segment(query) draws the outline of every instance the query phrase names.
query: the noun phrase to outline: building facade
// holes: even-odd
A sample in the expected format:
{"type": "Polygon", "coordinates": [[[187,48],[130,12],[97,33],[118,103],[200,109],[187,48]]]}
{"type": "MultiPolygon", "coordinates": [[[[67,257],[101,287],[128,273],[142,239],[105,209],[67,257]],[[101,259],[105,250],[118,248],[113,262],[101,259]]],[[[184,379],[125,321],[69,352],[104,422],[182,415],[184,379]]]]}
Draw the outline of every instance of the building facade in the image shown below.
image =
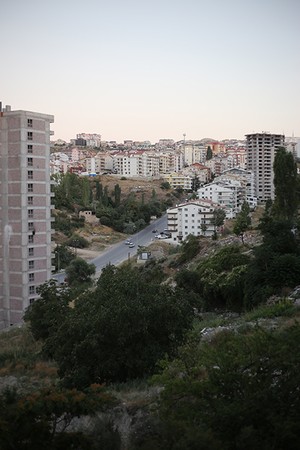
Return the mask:
{"type": "Polygon", "coordinates": [[[200,199],[181,204],[167,210],[168,230],[171,234],[172,240],[179,242],[185,240],[189,235],[198,236],[212,236],[216,230],[213,224],[214,213],[215,209],[220,208],[220,206],[207,199],[200,199]]]}
{"type": "Polygon", "coordinates": [[[257,198],[258,202],[265,202],[266,200],[275,198],[274,175],[273,167],[276,151],[280,147],[284,147],[285,143],[285,136],[283,135],[263,132],[261,133],[250,134],[246,135],[247,164],[246,165],[247,170],[251,170],[254,175],[254,194],[257,198]]]}
{"type": "Polygon", "coordinates": [[[54,122],[54,116],[21,110],[12,111],[9,105],[4,108],[0,105],[0,245],[0,328],[4,328],[21,322],[24,311],[37,297],[36,288],[51,277],[51,221],[51,207],[50,164],[50,124],[54,122]]]}

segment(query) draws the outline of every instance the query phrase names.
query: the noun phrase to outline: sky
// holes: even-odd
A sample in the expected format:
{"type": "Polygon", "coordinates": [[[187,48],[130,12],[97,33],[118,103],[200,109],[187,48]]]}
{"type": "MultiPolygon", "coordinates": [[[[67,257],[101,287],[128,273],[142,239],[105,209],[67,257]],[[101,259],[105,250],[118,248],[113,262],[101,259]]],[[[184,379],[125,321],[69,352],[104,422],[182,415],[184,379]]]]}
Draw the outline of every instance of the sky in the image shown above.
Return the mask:
{"type": "Polygon", "coordinates": [[[103,141],[148,140],[154,143],[161,139],[181,140],[186,134],[186,140],[207,138],[222,139],[243,139],[245,134],[265,131],[300,137],[300,0],[58,0],[9,0],[0,4],[1,35],[0,48],[0,99],[3,105],[11,105],[12,110],[27,110],[54,115],[52,139],[73,140],[78,133],[100,133],[103,141]]]}

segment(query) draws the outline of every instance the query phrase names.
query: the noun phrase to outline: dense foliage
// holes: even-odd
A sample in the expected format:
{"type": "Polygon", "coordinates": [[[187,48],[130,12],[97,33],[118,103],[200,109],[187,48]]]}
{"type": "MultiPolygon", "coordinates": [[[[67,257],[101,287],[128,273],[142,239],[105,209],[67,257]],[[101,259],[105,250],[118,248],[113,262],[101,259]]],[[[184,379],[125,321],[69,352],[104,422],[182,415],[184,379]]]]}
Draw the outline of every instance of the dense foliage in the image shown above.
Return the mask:
{"type": "MultiPolygon", "coordinates": [[[[55,197],[54,198],[56,210],[65,210],[72,213],[88,209],[94,211],[99,219],[101,224],[108,226],[120,232],[132,233],[141,229],[150,222],[151,216],[160,216],[168,206],[172,206],[173,202],[170,195],[165,201],[158,200],[155,190],[153,190],[150,201],[145,202],[144,197],[138,200],[133,192],[125,196],[122,193],[120,185],[117,183],[111,193],[100,181],[101,177],[94,179],[90,179],[86,177],[80,177],[72,173],[66,173],[68,174],[55,176],[56,184],[54,188],[55,197]]],[[[55,228],[70,236],[76,227],[82,223],[83,219],[81,218],[76,222],[76,218],[72,219],[64,212],[60,212],[56,216],[55,228]]],[[[161,189],[167,189],[166,185],[162,184],[161,189]]]]}
{"type": "Polygon", "coordinates": [[[244,254],[239,246],[230,246],[218,249],[211,257],[206,257],[201,260],[196,268],[192,269],[183,269],[177,273],[175,278],[179,287],[183,288],[190,293],[192,292],[198,295],[198,302],[202,309],[209,310],[216,308],[226,309],[241,310],[243,307],[245,276],[250,259],[249,255],[244,254]]]}
{"type": "Polygon", "coordinates": [[[70,262],[69,266],[66,267],[66,280],[69,286],[80,288],[80,290],[84,290],[84,289],[89,287],[92,283],[92,278],[96,271],[96,267],[94,264],[90,264],[83,259],[84,258],[77,257],[70,262]]]}
{"type": "MultiPolygon", "coordinates": [[[[276,332],[258,329],[242,334],[231,331],[216,334],[209,340],[197,339],[182,347],[179,358],[168,364],[161,376],[155,379],[165,386],[160,407],[160,417],[162,421],[158,435],[151,436],[153,448],[168,450],[196,449],[249,450],[255,449],[266,450],[271,448],[275,450],[294,449],[299,447],[300,431],[298,418],[300,414],[300,393],[299,389],[300,377],[300,326],[298,324],[276,332]]],[[[135,447],[140,449],[147,448],[147,438],[142,446],[135,447]]]]}
{"type": "MultiPolygon", "coordinates": [[[[118,449],[120,445],[112,446],[107,442],[103,442],[103,432],[96,438],[80,432],[69,431],[68,428],[73,418],[85,415],[91,415],[102,410],[113,403],[113,399],[104,391],[103,387],[94,385],[84,392],[75,389],[69,390],[53,387],[27,393],[18,393],[14,390],[8,389],[0,394],[0,450],[62,450],[66,449],[81,450],[96,450],[102,442],[106,449],[118,449]]],[[[111,429],[110,434],[110,440],[118,440],[111,429]]]]}
{"type": "Polygon", "coordinates": [[[55,296],[40,293],[45,296],[44,300],[38,301],[31,306],[25,317],[30,323],[35,336],[44,339],[44,351],[54,358],[58,365],[60,375],[67,386],[85,387],[95,382],[125,381],[134,378],[143,377],[152,373],[158,360],[166,354],[174,355],[179,344],[183,341],[185,333],[190,327],[193,316],[192,308],[184,292],[160,284],[161,279],[156,277],[156,270],[151,276],[151,270],[140,270],[126,266],[119,268],[107,265],[98,281],[96,289],[87,292],[75,300],[71,307],[57,318],[58,312],[65,307],[69,293],[62,291],[55,304],[55,296]],[[49,299],[54,303],[51,310],[46,308],[46,303],[49,299]],[[43,332],[40,328],[40,320],[43,320],[43,332]]]}

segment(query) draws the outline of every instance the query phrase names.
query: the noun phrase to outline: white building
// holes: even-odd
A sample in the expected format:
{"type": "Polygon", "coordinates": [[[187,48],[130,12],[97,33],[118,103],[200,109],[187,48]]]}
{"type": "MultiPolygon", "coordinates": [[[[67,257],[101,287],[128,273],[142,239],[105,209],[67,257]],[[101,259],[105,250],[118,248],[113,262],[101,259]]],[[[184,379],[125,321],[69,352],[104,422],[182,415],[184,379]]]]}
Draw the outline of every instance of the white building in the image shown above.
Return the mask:
{"type": "Polygon", "coordinates": [[[214,215],[214,210],[221,207],[220,206],[207,199],[202,199],[200,200],[196,200],[181,204],[167,210],[168,228],[174,241],[181,241],[186,239],[188,235],[201,236],[211,236],[215,233],[215,228],[212,222],[214,215]]]}
{"type": "Polygon", "coordinates": [[[195,163],[203,163],[206,161],[206,157],[207,149],[205,146],[201,146],[192,144],[183,144],[182,148],[184,163],[185,167],[195,163]]]}
{"type": "Polygon", "coordinates": [[[190,175],[185,174],[181,173],[169,173],[171,174],[167,174],[163,177],[165,181],[169,183],[172,189],[181,189],[186,191],[190,191],[192,190],[193,182],[193,177],[190,175]]]}
{"type": "Polygon", "coordinates": [[[86,172],[89,174],[94,173],[98,174],[102,174],[107,171],[112,173],[113,169],[113,158],[111,154],[107,152],[108,153],[97,153],[97,155],[93,157],[86,158],[85,160],[85,164],[86,172]]]}
{"type": "Polygon", "coordinates": [[[215,182],[205,185],[198,189],[198,199],[207,199],[221,206],[225,210],[227,219],[234,218],[239,210],[238,193],[238,189],[240,186],[238,182],[232,182],[215,182]]]}
{"type": "Polygon", "coordinates": [[[250,208],[255,208],[257,205],[257,199],[255,195],[254,182],[254,173],[248,170],[248,171],[241,168],[236,167],[231,169],[226,170],[219,176],[214,179],[214,182],[229,182],[233,181],[238,182],[240,186],[238,189],[238,204],[239,210],[244,200],[249,204],[250,208]]]}

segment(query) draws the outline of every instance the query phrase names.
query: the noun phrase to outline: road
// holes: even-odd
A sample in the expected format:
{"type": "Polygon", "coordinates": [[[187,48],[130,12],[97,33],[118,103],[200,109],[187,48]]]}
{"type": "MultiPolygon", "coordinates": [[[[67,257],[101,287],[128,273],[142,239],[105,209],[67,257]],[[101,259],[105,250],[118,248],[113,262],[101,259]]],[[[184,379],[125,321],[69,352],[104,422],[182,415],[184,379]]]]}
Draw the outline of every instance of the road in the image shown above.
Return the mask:
{"type": "MultiPolygon", "coordinates": [[[[131,248],[122,241],[111,246],[88,263],[93,263],[96,267],[96,276],[100,275],[101,271],[106,265],[111,264],[117,266],[117,265],[134,256],[137,252],[138,246],[148,246],[156,235],[151,230],[157,229],[159,233],[167,227],[167,216],[166,214],[154,221],[148,226],[139,232],[128,237],[135,245],[135,247],[131,248]]],[[[57,280],[60,284],[65,280],[65,272],[61,272],[52,275],[52,279],[57,280]]]]}

